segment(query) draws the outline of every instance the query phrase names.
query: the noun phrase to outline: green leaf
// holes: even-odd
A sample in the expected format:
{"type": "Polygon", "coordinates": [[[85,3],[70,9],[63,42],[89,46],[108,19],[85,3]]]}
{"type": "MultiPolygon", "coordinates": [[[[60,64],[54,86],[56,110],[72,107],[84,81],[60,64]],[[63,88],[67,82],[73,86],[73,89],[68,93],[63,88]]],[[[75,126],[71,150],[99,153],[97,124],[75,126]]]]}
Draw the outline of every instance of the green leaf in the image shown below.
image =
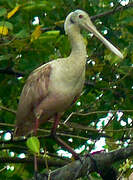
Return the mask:
{"type": "Polygon", "coordinates": [[[60,33],[60,31],[58,30],[51,30],[53,31],[48,31],[44,34],[53,35],[59,35],[60,33]]]}
{"type": "Polygon", "coordinates": [[[8,29],[13,30],[13,24],[9,23],[11,22],[5,21],[1,21],[0,24],[0,26],[6,26],[8,29]]]}
{"type": "Polygon", "coordinates": [[[51,31],[49,31],[45,33],[41,34],[42,35],[38,38],[41,40],[47,40],[45,41],[52,39],[54,39],[59,35],[60,31],[55,31],[57,30],[53,31],[55,30],[51,31]]]}
{"type": "Polygon", "coordinates": [[[33,136],[33,137],[28,138],[26,143],[28,148],[34,153],[35,153],[39,154],[40,150],[40,143],[37,137],[33,136]]]}
{"type": "Polygon", "coordinates": [[[7,12],[8,11],[4,8],[0,8],[0,17],[5,15],[7,12]]]}
{"type": "Polygon", "coordinates": [[[40,10],[44,9],[45,9],[45,10],[49,8],[50,4],[51,3],[47,3],[49,2],[43,0],[43,2],[40,1],[38,2],[31,1],[26,3],[23,7],[24,10],[28,11],[32,11],[36,9],[37,10],[38,9],[42,9],[40,10]]]}

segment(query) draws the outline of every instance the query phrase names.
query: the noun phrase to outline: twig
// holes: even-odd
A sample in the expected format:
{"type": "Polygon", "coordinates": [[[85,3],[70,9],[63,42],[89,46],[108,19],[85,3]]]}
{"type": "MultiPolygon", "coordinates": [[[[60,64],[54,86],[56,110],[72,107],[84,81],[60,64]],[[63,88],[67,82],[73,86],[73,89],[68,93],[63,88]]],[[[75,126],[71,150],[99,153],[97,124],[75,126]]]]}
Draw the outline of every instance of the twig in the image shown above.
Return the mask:
{"type": "Polygon", "coordinates": [[[5,168],[0,169],[0,173],[5,170],[7,169],[7,167],[3,167],[5,168]]]}
{"type": "MultiPolygon", "coordinates": [[[[71,134],[62,133],[58,132],[55,133],[59,136],[63,136],[67,137],[76,138],[84,140],[88,140],[88,138],[84,137],[71,134]]],[[[47,130],[39,129],[37,130],[43,132],[48,132],[50,135],[51,131],[52,130],[47,130]]],[[[46,136],[40,136],[37,138],[44,138],[46,136]]]]}
{"type": "Polygon", "coordinates": [[[6,126],[10,127],[14,127],[15,125],[14,124],[4,123],[0,123],[0,126],[4,126],[8,127],[6,126]]]}
{"type": "Polygon", "coordinates": [[[116,13],[121,10],[127,9],[128,8],[132,8],[133,6],[133,2],[132,2],[130,3],[129,3],[125,6],[119,6],[116,8],[112,10],[108,11],[102,13],[91,17],[92,20],[95,20],[102,17],[116,13]]]}
{"type": "MultiPolygon", "coordinates": [[[[66,125],[72,128],[77,129],[90,131],[95,132],[99,132],[99,130],[97,129],[86,126],[80,124],[68,122],[67,121],[66,125]]],[[[117,129],[107,129],[106,132],[115,132],[128,131],[133,131],[133,128],[123,128],[119,129],[115,130],[117,129]]]]}
{"type": "MultiPolygon", "coordinates": [[[[80,136],[75,136],[77,135],[63,133],[57,132],[56,134],[59,136],[65,136],[73,138],[76,138],[84,140],[88,140],[88,138],[80,136]]],[[[3,143],[7,144],[12,143],[24,142],[28,139],[26,138],[22,138],[24,139],[18,139],[12,140],[12,139],[8,141],[3,141],[5,140],[0,141],[0,144],[4,144],[3,143]]],[[[43,129],[38,129],[38,131],[46,133],[49,133],[50,135],[51,130],[43,129]]],[[[2,125],[6,126],[7,125],[11,127],[15,127],[14,126],[13,124],[7,124],[5,125],[4,123],[0,123],[0,127],[1,125],[4,126],[2,125]]],[[[45,137],[49,137],[47,136],[43,135],[45,136],[38,136],[39,139],[43,138],[44,140],[45,137]]]]}
{"type": "Polygon", "coordinates": [[[12,113],[16,114],[16,111],[14,110],[1,105],[0,104],[0,109],[5,110],[12,113]]]}
{"type": "Polygon", "coordinates": [[[26,73],[16,71],[8,68],[4,69],[0,69],[0,74],[3,74],[14,75],[18,77],[22,76],[22,78],[25,74],[26,73]]]}
{"type": "Polygon", "coordinates": [[[86,116],[94,114],[102,114],[112,112],[110,113],[115,113],[119,111],[122,112],[133,112],[133,110],[111,110],[107,111],[95,111],[86,113],[74,112],[71,113],[64,122],[63,124],[66,124],[69,119],[73,116],[75,115],[78,116],[86,116]]]}

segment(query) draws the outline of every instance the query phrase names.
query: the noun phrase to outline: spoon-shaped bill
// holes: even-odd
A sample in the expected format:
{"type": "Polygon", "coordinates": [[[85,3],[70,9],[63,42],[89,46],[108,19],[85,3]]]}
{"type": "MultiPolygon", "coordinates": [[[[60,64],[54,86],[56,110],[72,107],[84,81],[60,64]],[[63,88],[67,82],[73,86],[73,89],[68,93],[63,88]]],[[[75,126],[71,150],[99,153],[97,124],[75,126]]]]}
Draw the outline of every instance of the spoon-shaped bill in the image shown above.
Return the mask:
{"type": "Polygon", "coordinates": [[[84,26],[86,30],[87,29],[88,30],[96,36],[99,40],[103,42],[103,44],[106,44],[104,45],[112,51],[112,52],[118,56],[123,59],[123,56],[121,52],[113,45],[106,39],[101,35],[93,24],[89,18],[89,21],[83,25],[86,25],[84,26]]]}

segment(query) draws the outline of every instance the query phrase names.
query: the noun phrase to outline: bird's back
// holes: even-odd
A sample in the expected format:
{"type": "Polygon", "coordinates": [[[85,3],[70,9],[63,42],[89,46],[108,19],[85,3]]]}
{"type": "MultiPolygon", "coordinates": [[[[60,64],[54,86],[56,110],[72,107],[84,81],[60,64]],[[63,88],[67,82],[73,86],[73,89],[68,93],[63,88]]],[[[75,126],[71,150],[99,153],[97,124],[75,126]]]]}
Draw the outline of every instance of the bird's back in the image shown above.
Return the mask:
{"type": "Polygon", "coordinates": [[[28,78],[25,85],[24,85],[20,98],[16,116],[16,127],[15,136],[20,136],[25,135],[29,132],[34,129],[35,123],[35,110],[38,105],[45,99],[48,94],[48,86],[51,70],[51,66],[48,64],[47,64],[41,68],[40,67],[32,72],[28,78]]]}

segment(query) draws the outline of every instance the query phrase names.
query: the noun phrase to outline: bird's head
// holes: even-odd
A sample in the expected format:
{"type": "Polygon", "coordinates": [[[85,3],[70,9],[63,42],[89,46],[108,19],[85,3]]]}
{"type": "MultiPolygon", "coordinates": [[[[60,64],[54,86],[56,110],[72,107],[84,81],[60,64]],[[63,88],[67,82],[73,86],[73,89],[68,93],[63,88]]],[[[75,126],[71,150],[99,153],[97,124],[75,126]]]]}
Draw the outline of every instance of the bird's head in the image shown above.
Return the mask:
{"type": "Polygon", "coordinates": [[[72,27],[74,27],[75,30],[80,31],[80,29],[84,29],[94,34],[98,39],[104,43],[106,47],[107,47],[114,53],[121,58],[123,58],[123,56],[119,50],[115,47],[107,40],[100,34],[92,22],[88,14],[82,10],[75,10],[75,11],[70,13],[67,17],[65,21],[64,27],[65,29],[66,34],[70,34],[68,33],[70,32],[72,27]]]}

